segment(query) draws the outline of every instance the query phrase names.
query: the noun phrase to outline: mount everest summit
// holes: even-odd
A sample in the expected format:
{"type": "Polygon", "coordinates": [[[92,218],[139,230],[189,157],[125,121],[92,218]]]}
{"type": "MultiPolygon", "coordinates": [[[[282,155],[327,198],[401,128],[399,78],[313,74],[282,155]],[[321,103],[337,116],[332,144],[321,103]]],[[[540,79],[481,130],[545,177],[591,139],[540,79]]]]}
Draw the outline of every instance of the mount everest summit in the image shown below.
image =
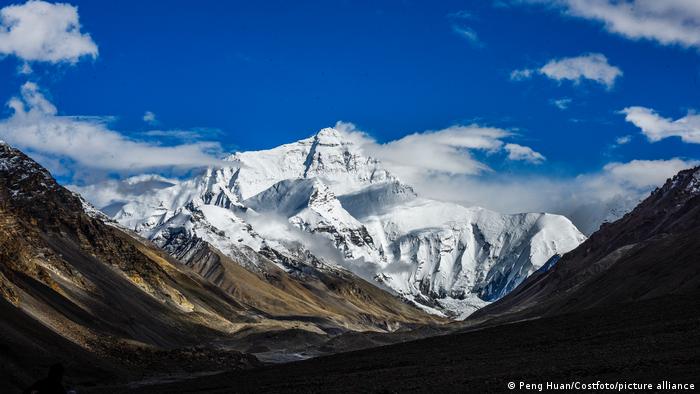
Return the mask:
{"type": "MultiPolygon", "coordinates": [[[[351,134],[327,127],[309,138],[267,150],[236,153],[224,159],[226,165],[208,168],[198,176],[185,180],[173,180],[150,175],[126,179],[120,187],[129,190],[128,197],[101,208],[119,223],[185,260],[193,241],[203,241],[235,260],[247,251],[264,252],[284,270],[291,269],[280,256],[288,256],[330,266],[341,266],[390,291],[431,313],[462,319],[477,309],[503,296],[551,259],[573,249],[586,239],[566,217],[544,213],[500,214],[489,210],[422,198],[375,159],[366,154],[351,134]]],[[[246,263],[249,269],[261,269],[253,261],[246,263]]]]}

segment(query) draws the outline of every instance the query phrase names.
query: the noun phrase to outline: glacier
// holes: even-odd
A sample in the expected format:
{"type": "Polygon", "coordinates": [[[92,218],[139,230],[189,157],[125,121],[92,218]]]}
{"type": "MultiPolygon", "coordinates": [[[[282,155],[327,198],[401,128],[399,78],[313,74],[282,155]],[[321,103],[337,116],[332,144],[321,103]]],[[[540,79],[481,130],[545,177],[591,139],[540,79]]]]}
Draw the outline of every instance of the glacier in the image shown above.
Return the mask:
{"type": "Polygon", "coordinates": [[[234,153],[223,160],[230,164],[209,168],[191,179],[162,181],[152,188],[138,188],[139,179],[152,182],[154,176],[124,180],[140,192],[115,206],[121,207],[111,218],[172,253],[193,240],[202,240],[235,259],[243,249],[261,250],[321,261],[329,266],[343,267],[431,313],[462,320],[482,306],[501,298],[553,257],[568,252],[585,240],[585,236],[565,217],[546,213],[501,214],[490,210],[423,198],[384,167],[380,161],[366,154],[353,135],[333,128],[324,128],[311,137],[267,150],[234,153]]]}

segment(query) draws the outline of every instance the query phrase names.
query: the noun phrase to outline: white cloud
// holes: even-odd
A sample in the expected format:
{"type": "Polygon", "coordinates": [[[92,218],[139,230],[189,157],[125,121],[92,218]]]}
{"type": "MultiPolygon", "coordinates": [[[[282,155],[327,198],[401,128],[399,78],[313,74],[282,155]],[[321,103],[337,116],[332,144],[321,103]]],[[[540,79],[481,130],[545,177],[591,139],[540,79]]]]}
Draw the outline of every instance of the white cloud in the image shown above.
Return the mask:
{"type": "Polygon", "coordinates": [[[520,69],[518,70],[513,70],[510,74],[510,79],[516,81],[524,80],[527,79],[531,78],[533,74],[536,70],[530,69],[520,69]]]}
{"type": "Polygon", "coordinates": [[[607,59],[603,54],[597,53],[588,53],[581,56],[557,59],[551,60],[539,69],[522,69],[511,72],[510,78],[517,81],[531,78],[535,72],[557,81],[567,80],[577,84],[584,80],[590,80],[604,85],[610,89],[614,84],[616,79],[624,74],[619,68],[609,64],[607,59]]]}
{"type": "Polygon", "coordinates": [[[465,27],[454,25],[453,24],[452,29],[455,33],[464,38],[468,41],[473,45],[479,47],[483,46],[483,44],[474,30],[468,27],[465,27]]]}
{"type": "Polygon", "coordinates": [[[657,112],[652,109],[636,106],[626,108],[621,111],[625,116],[625,120],[640,128],[650,142],[657,142],[663,139],[671,137],[680,137],[683,142],[696,144],[700,143],[700,116],[694,113],[690,113],[681,118],[674,120],[660,116],[657,112]]]}
{"type": "Polygon", "coordinates": [[[535,164],[540,164],[546,160],[544,156],[538,152],[534,151],[532,148],[512,143],[509,143],[504,146],[504,148],[508,153],[508,159],[515,161],[524,161],[529,162],[535,164]]]}
{"type": "Polygon", "coordinates": [[[514,136],[511,132],[504,129],[474,125],[465,126],[459,125],[440,130],[409,134],[399,139],[385,143],[379,143],[350,123],[338,122],[335,128],[354,138],[367,154],[380,160],[394,173],[408,183],[438,174],[457,175],[472,175],[492,171],[488,165],[473,155],[477,153],[488,155],[505,154],[507,159],[537,163],[544,160],[544,156],[527,147],[515,144],[507,144],[502,140],[514,136]]]}
{"type": "Polygon", "coordinates": [[[619,145],[623,145],[627,144],[632,141],[632,136],[628,135],[624,135],[626,136],[621,136],[616,139],[616,144],[619,145]]]}
{"type": "Polygon", "coordinates": [[[606,30],[613,33],[619,34],[630,39],[643,39],[652,40],[665,45],[679,45],[685,47],[691,47],[700,48],[700,1],[692,0],[627,0],[623,1],[615,0],[547,0],[546,2],[563,8],[567,15],[602,22],[606,30]]]}
{"type": "Polygon", "coordinates": [[[34,155],[50,159],[70,159],[77,167],[111,171],[131,172],[151,168],[177,168],[184,169],[221,163],[214,155],[222,150],[217,142],[197,142],[172,146],[164,146],[142,141],[134,140],[110,129],[100,119],[63,116],[57,115],[57,109],[40,91],[36,84],[28,82],[22,86],[21,95],[10,100],[8,104],[14,113],[8,118],[0,121],[0,137],[9,143],[34,155]]]}
{"type": "Polygon", "coordinates": [[[572,102],[572,99],[568,98],[560,98],[562,99],[557,99],[551,100],[552,105],[556,107],[561,110],[565,110],[569,107],[572,102]]]}
{"type": "Polygon", "coordinates": [[[152,124],[156,123],[157,121],[155,113],[154,113],[150,111],[146,111],[143,116],[143,121],[147,123],[152,124]]]}
{"type": "Polygon", "coordinates": [[[607,59],[604,55],[597,53],[592,53],[574,57],[550,60],[549,62],[539,69],[540,73],[550,78],[558,81],[569,80],[578,83],[583,79],[591,80],[604,85],[609,88],[614,85],[615,79],[622,75],[622,71],[618,68],[609,64],[607,59]]]}
{"type": "Polygon", "coordinates": [[[21,5],[11,5],[0,9],[0,54],[13,55],[25,61],[41,61],[53,63],[64,62],[76,63],[83,56],[96,58],[98,54],[98,49],[89,34],[81,32],[81,27],[77,8],[68,4],[53,4],[42,1],[29,1],[21,5]]]}
{"type": "Polygon", "coordinates": [[[456,174],[474,174],[488,169],[487,165],[474,159],[470,152],[474,150],[493,151],[500,149],[503,144],[501,139],[512,134],[504,130],[496,128],[484,128],[474,125],[469,126],[454,126],[441,130],[410,134],[400,139],[384,144],[377,144],[368,148],[373,154],[384,161],[397,166],[406,167],[428,171],[442,172],[456,174]]]}
{"type": "Polygon", "coordinates": [[[668,178],[681,170],[694,166],[696,162],[692,161],[686,161],[678,158],[674,158],[669,160],[635,160],[625,163],[613,162],[604,166],[603,170],[607,178],[614,180],[615,183],[631,186],[635,188],[645,188],[651,186],[660,186],[668,178]]]}

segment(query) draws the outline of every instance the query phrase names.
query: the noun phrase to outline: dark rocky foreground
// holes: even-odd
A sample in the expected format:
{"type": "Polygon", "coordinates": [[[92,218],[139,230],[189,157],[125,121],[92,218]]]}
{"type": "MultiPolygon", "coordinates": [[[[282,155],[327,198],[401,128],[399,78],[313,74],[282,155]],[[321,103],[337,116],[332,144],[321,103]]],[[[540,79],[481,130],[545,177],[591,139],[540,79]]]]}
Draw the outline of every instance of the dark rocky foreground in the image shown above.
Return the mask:
{"type": "Polygon", "coordinates": [[[507,392],[507,382],[545,383],[549,381],[564,383],[573,381],[590,382],[649,382],[655,384],[664,380],[679,383],[700,383],[700,291],[690,294],[666,297],[563,315],[484,328],[470,328],[465,332],[281,365],[196,378],[171,384],[143,386],[139,388],[124,386],[93,389],[94,392],[285,392],[507,392]]]}

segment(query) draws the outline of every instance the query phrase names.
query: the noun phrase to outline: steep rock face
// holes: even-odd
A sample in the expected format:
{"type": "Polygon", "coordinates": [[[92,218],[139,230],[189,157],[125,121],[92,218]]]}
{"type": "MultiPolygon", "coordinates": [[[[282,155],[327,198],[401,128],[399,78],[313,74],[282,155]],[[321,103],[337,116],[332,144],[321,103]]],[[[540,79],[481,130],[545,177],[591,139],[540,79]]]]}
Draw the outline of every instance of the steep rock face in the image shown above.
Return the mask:
{"type": "MultiPolygon", "coordinates": [[[[241,244],[259,252],[264,248],[271,248],[283,254],[305,260],[303,255],[311,253],[328,265],[340,265],[366,278],[374,280],[432,313],[462,318],[487,303],[502,297],[554,255],[569,251],[585,239],[565,217],[545,214],[504,215],[479,208],[470,208],[420,198],[409,185],[404,184],[383,167],[379,161],[367,156],[352,135],[333,129],[323,129],[312,137],[264,151],[242,152],[229,156],[230,167],[208,170],[202,175],[129,202],[114,218],[164,247],[172,237],[199,237],[228,255],[241,244]],[[303,237],[292,229],[311,234],[303,237]],[[326,242],[336,251],[327,251],[326,242]]],[[[275,262],[284,269],[282,260],[275,262]]]]}
{"type": "Polygon", "coordinates": [[[644,300],[671,294],[680,294],[696,291],[700,286],[700,244],[697,240],[697,235],[700,230],[700,168],[682,171],[656,190],[632,211],[613,223],[604,225],[585,242],[571,252],[564,255],[550,270],[533,275],[513,292],[496,303],[477,313],[473,318],[490,318],[508,320],[576,311],[593,307],[644,300]]]}

